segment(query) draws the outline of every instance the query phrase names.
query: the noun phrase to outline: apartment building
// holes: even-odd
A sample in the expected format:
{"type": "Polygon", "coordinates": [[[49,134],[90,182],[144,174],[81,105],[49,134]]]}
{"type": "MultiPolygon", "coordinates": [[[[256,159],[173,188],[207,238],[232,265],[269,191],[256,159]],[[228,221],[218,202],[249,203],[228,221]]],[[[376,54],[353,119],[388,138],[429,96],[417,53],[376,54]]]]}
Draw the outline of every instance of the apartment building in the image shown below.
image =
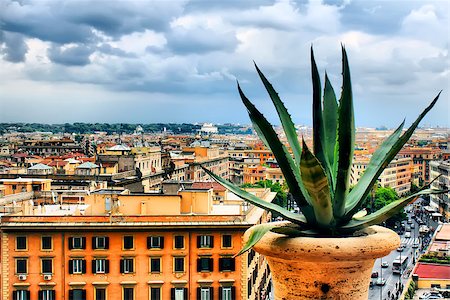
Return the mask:
{"type": "MultiPolygon", "coordinates": [[[[36,208],[32,213],[3,216],[1,220],[1,255],[2,269],[1,288],[3,300],[27,300],[31,299],[48,300],[100,300],[104,299],[131,300],[148,299],[152,300],[173,299],[177,300],[192,299],[265,299],[269,291],[270,274],[264,258],[252,251],[238,257],[233,257],[242,246],[242,236],[245,230],[254,224],[266,222],[271,216],[259,208],[246,205],[231,195],[229,200],[214,206],[214,188],[198,184],[196,189],[186,189],[174,195],[132,194],[109,190],[101,190],[86,196],[82,205],[47,205],[44,215],[36,208]]],[[[254,189],[253,193],[270,202],[276,194],[264,189],[254,189]]]]}
{"type": "MultiPolygon", "coordinates": [[[[397,158],[392,160],[389,164],[383,171],[379,177],[378,182],[384,187],[391,187],[396,191],[398,195],[403,195],[410,191],[411,187],[412,169],[412,158],[397,158]]],[[[363,173],[366,169],[368,165],[370,160],[370,156],[358,156],[353,161],[352,170],[350,176],[350,184],[355,185],[361,177],[363,173]]]]}
{"type": "Polygon", "coordinates": [[[18,148],[20,148],[24,151],[31,154],[42,155],[61,155],[72,152],[82,152],[83,150],[80,145],[79,145],[74,141],[69,138],[61,138],[63,139],[45,140],[28,140],[22,141],[19,145],[18,143],[18,148]]]}
{"type": "Polygon", "coordinates": [[[399,152],[398,157],[407,157],[412,159],[414,168],[413,173],[413,177],[415,184],[422,186],[430,182],[430,162],[436,160],[440,160],[442,154],[442,150],[436,148],[426,147],[406,147],[399,152]]]}
{"type": "MultiPolygon", "coordinates": [[[[450,160],[443,161],[430,161],[430,180],[433,180],[439,176],[440,176],[434,183],[433,181],[432,187],[439,189],[450,189],[450,160]]],[[[443,218],[445,222],[446,221],[450,220],[450,192],[440,194],[430,195],[430,206],[436,208],[443,218]]]]}

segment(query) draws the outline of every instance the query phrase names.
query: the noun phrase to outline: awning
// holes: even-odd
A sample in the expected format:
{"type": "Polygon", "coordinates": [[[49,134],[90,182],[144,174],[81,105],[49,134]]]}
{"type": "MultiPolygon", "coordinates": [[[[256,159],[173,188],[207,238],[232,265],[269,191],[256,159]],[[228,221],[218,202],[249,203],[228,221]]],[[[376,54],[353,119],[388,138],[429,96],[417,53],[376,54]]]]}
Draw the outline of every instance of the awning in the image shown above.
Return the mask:
{"type": "Polygon", "coordinates": [[[425,206],[424,209],[428,212],[432,212],[436,211],[436,208],[429,206],[425,206]]]}
{"type": "Polygon", "coordinates": [[[436,213],[432,213],[432,217],[440,217],[444,216],[440,213],[434,212],[436,213]]]}

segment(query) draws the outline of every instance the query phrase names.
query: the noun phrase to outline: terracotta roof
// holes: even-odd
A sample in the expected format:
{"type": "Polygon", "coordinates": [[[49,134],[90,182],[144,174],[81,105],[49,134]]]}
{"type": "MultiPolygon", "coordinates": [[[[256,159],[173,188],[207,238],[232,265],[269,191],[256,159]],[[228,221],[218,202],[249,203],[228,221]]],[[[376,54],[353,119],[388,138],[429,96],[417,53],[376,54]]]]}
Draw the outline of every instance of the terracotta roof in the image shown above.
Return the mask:
{"type": "Polygon", "coordinates": [[[213,188],[214,191],[226,191],[225,187],[216,182],[195,182],[192,184],[192,188],[195,189],[208,189],[213,188]]]}
{"type": "Polygon", "coordinates": [[[415,271],[415,275],[416,274],[421,278],[425,278],[444,279],[449,279],[450,277],[450,265],[429,264],[419,263],[415,271]]]}
{"type": "Polygon", "coordinates": [[[444,222],[441,227],[439,231],[440,232],[437,232],[435,240],[438,241],[450,241],[450,225],[449,223],[445,224],[444,222]]]}

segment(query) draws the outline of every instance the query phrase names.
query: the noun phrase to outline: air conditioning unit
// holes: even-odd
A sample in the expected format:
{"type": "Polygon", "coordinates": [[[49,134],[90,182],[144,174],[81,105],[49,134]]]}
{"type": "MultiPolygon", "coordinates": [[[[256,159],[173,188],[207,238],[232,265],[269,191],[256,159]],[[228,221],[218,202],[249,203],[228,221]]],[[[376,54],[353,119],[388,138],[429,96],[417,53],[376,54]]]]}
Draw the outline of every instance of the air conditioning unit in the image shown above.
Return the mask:
{"type": "Polygon", "coordinates": [[[27,275],[19,275],[18,278],[19,280],[23,280],[22,281],[27,279],[27,275]]]}
{"type": "Polygon", "coordinates": [[[51,280],[52,279],[52,275],[44,275],[43,278],[45,280],[51,280]]]}

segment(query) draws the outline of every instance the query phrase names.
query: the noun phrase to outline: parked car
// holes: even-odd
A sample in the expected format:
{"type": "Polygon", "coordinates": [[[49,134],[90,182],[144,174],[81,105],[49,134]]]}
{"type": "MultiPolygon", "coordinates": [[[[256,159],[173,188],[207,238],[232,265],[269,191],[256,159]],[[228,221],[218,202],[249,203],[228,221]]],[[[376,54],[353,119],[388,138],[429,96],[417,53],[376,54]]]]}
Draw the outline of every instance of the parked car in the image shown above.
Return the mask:
{"type": "Polygon", "coordinates": [[[376,281],[376,285],[380,286],[384,286],[386,283],[386,279],[384,278],[378,278],[376,281]]]}
{"type": "Polygon", "coordinates": [[[384,268],[388,268],[389,267],[389,263],[387,261],[383,261],[381,264],[381,267],[384,268]]]}
{"type": "Polygon", "coordinates": [[[420,296],[419,295],[419,299],[423,300],[440,299],[444,299],[444,298],[440,293],[434,292],[427,292],[420,296]]]}
{"type": "Polygon", "coordinates": [[[378,278],[379,274],[378,272],[374,272],[371,274],[371,278],[378,278]]]}

